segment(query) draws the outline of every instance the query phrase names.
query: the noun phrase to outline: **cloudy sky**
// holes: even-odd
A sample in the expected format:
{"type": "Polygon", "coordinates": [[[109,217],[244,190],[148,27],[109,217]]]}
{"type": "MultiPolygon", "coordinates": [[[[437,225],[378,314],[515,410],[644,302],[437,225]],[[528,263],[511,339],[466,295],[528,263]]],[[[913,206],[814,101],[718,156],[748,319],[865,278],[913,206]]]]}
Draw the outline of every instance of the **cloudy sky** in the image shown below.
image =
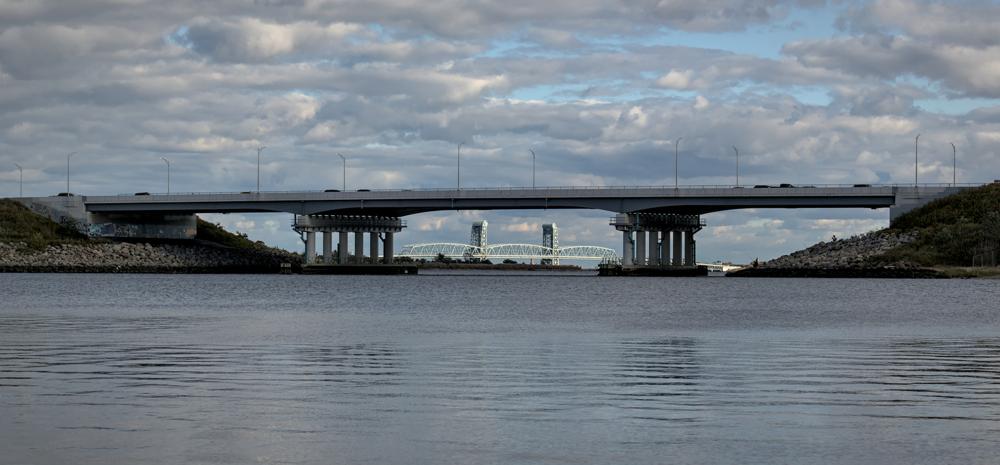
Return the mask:
{"type": "MultiPolygon", "coordinates": [[[[73,151],[72,191],[90,195],[165,190],[165,157],[172,161],[172,191],[243,191],[255,188],[257,145],[263,145],[262,190],[312,190],[341,187],[339,151],[349,158],[348,189],[453,187],[456,144],[463,142],[463,186],[529,186],[532,149],[536,151],[538,185],[672,185],[674,141],[680,137],[680,184],[733,184],[735,172],[733,144],[741,150],[741,183],[912,183],[914,135],[921,133],[920,181],[951,182],[951,141],[958,147],[958,182],[985,182],[1000,177],[1000,4],[995,2],[711,0],[515,0],[463,2],[458,0],[173,0],[0,0],[0,195],[18,195],[18,163],[24,167],[24,195],[49,195],[65,190],[66,153],[73,151]]],[[[777,256],[823,239],[872,230],[887,224],[888,211],[758,210],[707,214],[708,229],[699,234],[699,258],[742,261],[777,256]]],[[[407,218],[410,227],[396,242],[466,241],[471,221],[489,219],[491,242],[540,242],[540,223],[558,222],[563,244],[621,245],[604,212],[580,211],[428,213],[407,218]]],[[[302,248],[285,215],[211,215],[211,219],[283,248],[302,248]]]]}

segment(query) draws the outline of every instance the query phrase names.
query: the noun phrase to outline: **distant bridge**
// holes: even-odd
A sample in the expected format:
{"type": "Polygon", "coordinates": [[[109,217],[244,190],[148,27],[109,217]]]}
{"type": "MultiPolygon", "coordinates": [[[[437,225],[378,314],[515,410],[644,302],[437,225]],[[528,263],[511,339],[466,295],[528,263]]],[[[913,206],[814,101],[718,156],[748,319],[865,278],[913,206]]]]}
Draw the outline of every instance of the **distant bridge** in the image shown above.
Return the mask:
{"type": "Polygon", "coordinates": [[[398,256],[419,259],[432,259],[442,256],[455,259],[497,260],[551,260],[554,264],[562,260],[575,260],[618,261],[619,257],[615,251],[609,248],[593,246],[572,246],[555,248],[532,244],[491,244],[484,247],[457,243],[424,243],[404,246],[398,256]]]}

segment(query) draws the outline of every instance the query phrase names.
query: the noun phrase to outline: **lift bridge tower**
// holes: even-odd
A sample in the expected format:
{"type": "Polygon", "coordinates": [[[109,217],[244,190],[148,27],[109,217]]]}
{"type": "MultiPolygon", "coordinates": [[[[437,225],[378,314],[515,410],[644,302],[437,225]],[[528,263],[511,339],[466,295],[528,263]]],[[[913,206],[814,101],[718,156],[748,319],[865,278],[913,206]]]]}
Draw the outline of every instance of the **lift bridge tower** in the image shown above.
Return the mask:
{"type": "Polygon", "coordinates": [[[466,260],[476,260],[479,258],[472,256],[471,250],[482,250],[488,245],[488,240],[487,236],[488,232],[488,222],[485,220],[473,222],[470,233],[469,246],[476,247],[465,253],[463,258],[466,260]]]}
{"type": "MultiPolygon", "coordinates": [[[[546,247],[550,250],[558,250],[558,229],[555,223],[542,224],[542,246],[546,247]]],[[[553,265],[559,265],[559,257],[542,259],[540,264],[553,265]]]]}

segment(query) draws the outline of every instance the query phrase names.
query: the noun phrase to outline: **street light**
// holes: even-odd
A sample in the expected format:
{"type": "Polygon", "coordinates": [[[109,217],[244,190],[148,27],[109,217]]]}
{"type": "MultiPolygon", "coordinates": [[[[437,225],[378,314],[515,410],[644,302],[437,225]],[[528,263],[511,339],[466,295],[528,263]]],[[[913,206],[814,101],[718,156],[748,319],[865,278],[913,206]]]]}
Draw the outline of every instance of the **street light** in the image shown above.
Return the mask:
{"type": "Polygon", "coordinates": [[[675,189],[679,188],[678,187],[678,150],[679,142],[684,138],[680,137],[675,142],[675,189]]]}
{"type": "Polygon", "coordinates": [[[16,166],[19,171],[19,194],[18,198],[23,197],[23,170],[22,166],[16,163],[13,164],[16,166]]]}
{"type": "Polygon", "coordinates": [[[459,190],[461,189],[460,166],[460,158],[461,148],[464,143],[465,142],[460,142],[457,147],[457,189],[459,190]]]}
{"type": "Polygon", "coordinates": [[[257,147],[257,187],[256,191],[260,194],[260,176],[261,156],[261,152],[267,147],[262,145],[257,147]]]}
{"type": "Polygon", "coordinates": [[[346,184],[346,159],[341,153],[337,153],[338,156],[342,159],[343,165],[342,190],[346,192],[347,191],[346,184]]]}
{"type": "Polygon", "coordinates": [[[74,155],[78,153],[76,152],[71,152],[67,154],[67,156],[66,185],[67,185],[66,192],[68,196],[70,192],[70,158],[74,155]]]}
{"type": "Polygon", "coordinates": [[[170,173],[171,167],[170,160],[169,160],[164,157],[159,157],[166,163],[167,169],[167,187],[166,192],[169,196],[170,192],[170,173]]]}
{"type": "Polygon", "coordinates": [[[957,183],[956,184],[957,174],[957,149],[954,143],[950,143],[953,148],[953,180],[952,184],[954,187],[957,183]]]}
{"type": "Polygon", "coordinates": [[[914,181],[915,188],[918,187],[918,145],[921,134],[917,134],[915,140],[915,167],[914,165],[915,183],[914,181]]]}
{"type": "Polygon", "coordinates": [[[736,146],[732,147],[736,154],[736,187],[739,187],[739,152],[736,146]]]}
{"type": "Polygon", "coordinates": [[[536,153],[531,149],[529,149],[530,154],[531,152],[532,158],[532,186],[533,190],[536,186],[535,167],[536,153]]]}

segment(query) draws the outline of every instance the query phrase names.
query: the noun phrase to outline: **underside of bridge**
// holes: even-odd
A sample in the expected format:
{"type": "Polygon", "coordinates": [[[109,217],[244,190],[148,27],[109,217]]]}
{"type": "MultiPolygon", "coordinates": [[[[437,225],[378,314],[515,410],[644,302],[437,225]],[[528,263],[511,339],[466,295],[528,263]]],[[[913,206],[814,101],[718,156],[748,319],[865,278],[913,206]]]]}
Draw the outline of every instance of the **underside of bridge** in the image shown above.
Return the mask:
{"type": "Polygon", "coordinates": [[[323,241],[321,263],[326,264],[372,264],[379,263],[379,247],[381,241],[383,253],[382,263],[389,264],[393,263],[394,234],[400,232],[406,225],[399,217],[383,216],[339,215],[296,215],[293,222],[293,229],[299,233],[305,245],[304,264],[309,265],[317,263],[316,246],[316,234],[321,232],[323,241]],[[349,254],[349,234],[354,234],[354,255],[349,254]],[[369,255],[365,257],[364,238],[366,232],[369,236],[369,255]],[[335,233],[338,237],[337,256],[334,260],[333,237],[335,233]]]}

